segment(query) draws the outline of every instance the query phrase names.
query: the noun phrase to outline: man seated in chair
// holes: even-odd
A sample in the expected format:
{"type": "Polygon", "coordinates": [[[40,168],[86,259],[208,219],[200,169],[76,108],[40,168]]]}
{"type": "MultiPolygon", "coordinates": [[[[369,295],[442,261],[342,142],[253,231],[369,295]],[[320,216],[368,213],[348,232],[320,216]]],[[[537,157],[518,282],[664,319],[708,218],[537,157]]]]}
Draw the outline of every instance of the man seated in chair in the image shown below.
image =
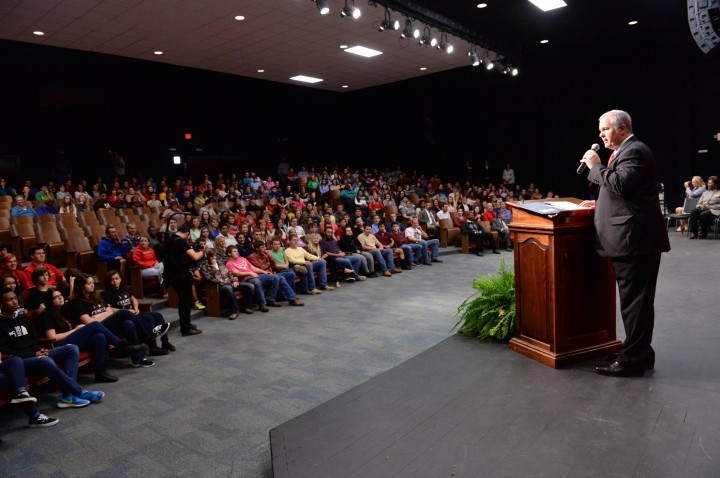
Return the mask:
{"type": "Polygon", "coordinates": [[[125,256],[129,251],[128,245],[119,239],[116,228],[112,225],[106,226],[106,236],[101,239],[98,245],[97,252],[98,258],[107,263],[107,270],[116,270],[120,271],[121,277],[127,281],[128,275],[128,266],[125,256]]]}
{"type": "MultiPolygon", "coordinates": [[[[468,235],[468,240],[477,244],[476,256],[484,256],[484,241],[486,238],[486,234],[482,226],[472,218],[469,218],[461,224],[461,232],[468,235]]],[[[492,252],[495,254],[501,254],[496,248],[495,242],[491,234],[490,240],[491,239],[493,248],[492,252]]]]}
{"type": "Polygon", "coordinates": [[[200,272],[204,280],[216,284],[220,285],[220,294],[226,297],[232,310],[229,319],[233,320],[237,318],[240,312],[248,314],[252,314],[253,312],[250,307],[255,287],[252,283],[246,282],[241,282],[239,278],[231,274],[225,265],[217,260],[216,252],[213,248],[206,251],[207,259],[200,267],[200,272]],[[242,295],[241,301],[239,303],[235,295],[235,291],[239,291],[242,295]]]}
{"type": "Polygon", "coordinates": [[[63,274],[58,268],[51,264],[46,262],[46,253],[44,248],[40,245],[32,245],[29,250],[31,262],[24,270],[24,281],[22,285],[22,289],[28,289],[34,287],[31,278],[32,272],[39,267],[44,267],[48,272],[50,276],[47,284],[52,288],[56,288],[63,292],[68,285],[63,274]]]}
{"type": "Polygon", "coordinates": [[[419,220],[415,217],[411,222],[411,226],[405,229],[405,235],[409,242],[420,244],[422,248],[423,263],[426,265],[432,265],[431,262],[437,262],[439,263],[444,262],[438,258],[439,254],[439,240],[429,238],[426,232],[420,228],[419,220]]]}
{"type": "Polygon", "coordinates": [[[428,236],[431,238],[438,237],[439,235],[438,226],[439,220],[436,212],[432,208],[432,202],[428,201],[424,204],[424,208],[420,210],[418,216],[419,224],[424,227],[428,236]]]}

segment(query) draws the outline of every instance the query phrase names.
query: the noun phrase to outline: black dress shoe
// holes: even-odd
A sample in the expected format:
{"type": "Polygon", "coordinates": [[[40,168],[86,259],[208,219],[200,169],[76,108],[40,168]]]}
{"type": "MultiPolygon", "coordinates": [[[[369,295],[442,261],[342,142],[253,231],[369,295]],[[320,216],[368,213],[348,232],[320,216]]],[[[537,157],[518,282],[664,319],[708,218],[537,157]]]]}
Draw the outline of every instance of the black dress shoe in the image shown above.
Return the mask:
{"type": "Polygon", "coordinates": [[[627,377],[634,376],[643,376],[645,371],[645,365],[644,361],[630,362],[622,362],[615,361],[608,365],[598,366],[595,369],[598,374],[609,376],[627,377]]]}
{"type": "Polygon", "coordinates": [[[201,330],[197,328],[190,328],[190,329],[186,331],[182,331],[181,334],[183,336],[190,336],[197,335],[202,333],[202,330],[201,330]]]}
{"type": "MultiPolygon", "coordinates": [[[[638,361],[643,363],[646,370],[652,370],[654,369],[655,357],[653,356],[654,357],[643,359],[645,360],[638,361]]],[[[620,355],[621,354],[613,354],[609,356],[608,356],[606,360],[607,363],[611,363],[617,360],[620,355]]]]}
{"type": "Polygon", "coordinates": [[[106,370],[101,370],[103,371],[96,372],[95,375],[94,382],[97,383],[113,383],[118,381],[118,377],[110,375],[106,370]]]}

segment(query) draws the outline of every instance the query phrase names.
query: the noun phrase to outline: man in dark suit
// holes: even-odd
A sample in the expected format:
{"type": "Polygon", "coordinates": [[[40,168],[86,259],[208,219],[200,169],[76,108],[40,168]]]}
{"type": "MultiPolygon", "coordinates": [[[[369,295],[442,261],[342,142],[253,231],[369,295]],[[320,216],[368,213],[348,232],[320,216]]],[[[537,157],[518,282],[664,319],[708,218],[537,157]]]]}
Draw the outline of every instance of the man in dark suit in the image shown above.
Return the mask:
{"type": "Polygon", "coordinates": [[[656,161],[650,149],[633,135],[631,118],[625,111],[613,110],[602,115],[599,120],[599,131],[605,147],[614,151],[607,166],[603,166],[597,153],[592,150],[586,151],[582,160],[589,168],[588,180],[599,186],[599,194],[595,206],[596,248],[600,256],[611,258],[615,272],[619,291],[621,311],[626,337],[619,355],[610,359],[610,364],[596,367],[597,372],[604,375],[619,376],[643,375],[645,370],[654,368],[655,353],[651,346],[654,323],[654,300],[661,253],[671,250],[659,203],[656,161]]]}

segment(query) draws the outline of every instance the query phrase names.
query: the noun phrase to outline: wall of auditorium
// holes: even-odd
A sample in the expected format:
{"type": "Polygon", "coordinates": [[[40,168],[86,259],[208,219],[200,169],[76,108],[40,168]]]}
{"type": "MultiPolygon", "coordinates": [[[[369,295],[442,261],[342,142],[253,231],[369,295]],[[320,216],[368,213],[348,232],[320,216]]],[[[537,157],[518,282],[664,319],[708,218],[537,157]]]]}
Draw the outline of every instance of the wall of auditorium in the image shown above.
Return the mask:
{"type": "Polygon", "coordinates": [[[0,93],[3,126],[0,130],[0,154],[21,157],[20,176],[42,181],[55,173],[59,163],[73,168],[76,178],[111,175],[107,151],[116,148],[125,159],[131,172],[157,176],[184,173],[171,165],[169,147],[176,147],[194,170],[254,170],[262,174],[273,174],[276,163],[285,157],[292,165],[339,166],[418,169],[450,179],[464,179],[466,160],[475,166],[488,159],[499,177],[504,162],[511,162],[522,183],[533,182],[564,195],[584,196],[591,193],[586,182],[574,174],[579,156],[597,139],[596,118],[606,109],[623,108],[634,116],[636,133],[656,151],[662,180],[674,189],[682,178],[719,173],[720,148],[712,135],[720,131],[720,101],[711,86],[720,75],[718,60],[702,56],[689,37],[687,49],[622,52],[605,61],[600,46],[593,52],[558,51],[551,57],[525,59],[521,75],[512,79],[469,67],[357,92],[340,94],[155,63],[12,42],[0,42],[5,87],[0,93]],[[193,140],[184,140],[183,134],[193,133],[193,140]]]}

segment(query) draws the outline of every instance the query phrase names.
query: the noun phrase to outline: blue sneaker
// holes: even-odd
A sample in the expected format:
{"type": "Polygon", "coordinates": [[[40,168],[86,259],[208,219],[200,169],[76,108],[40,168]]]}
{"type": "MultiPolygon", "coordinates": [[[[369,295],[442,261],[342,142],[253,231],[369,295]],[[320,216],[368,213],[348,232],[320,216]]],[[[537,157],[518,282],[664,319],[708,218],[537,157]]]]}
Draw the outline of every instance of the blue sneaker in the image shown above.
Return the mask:
{"type": "Polygon", "coordinates": [[[56,404],[57,408],[78,408],[88,406],[90,403],[90,401],[70,394],[66,396],[61,396],[56,404]]]}
{"type": "Polygon", "coordinates": [[[103,391],[95,391],[83,390],[80,396],[81,399],[89,401],[89,403],[96,403],[102,400],[105,395],[103,391]]]}

